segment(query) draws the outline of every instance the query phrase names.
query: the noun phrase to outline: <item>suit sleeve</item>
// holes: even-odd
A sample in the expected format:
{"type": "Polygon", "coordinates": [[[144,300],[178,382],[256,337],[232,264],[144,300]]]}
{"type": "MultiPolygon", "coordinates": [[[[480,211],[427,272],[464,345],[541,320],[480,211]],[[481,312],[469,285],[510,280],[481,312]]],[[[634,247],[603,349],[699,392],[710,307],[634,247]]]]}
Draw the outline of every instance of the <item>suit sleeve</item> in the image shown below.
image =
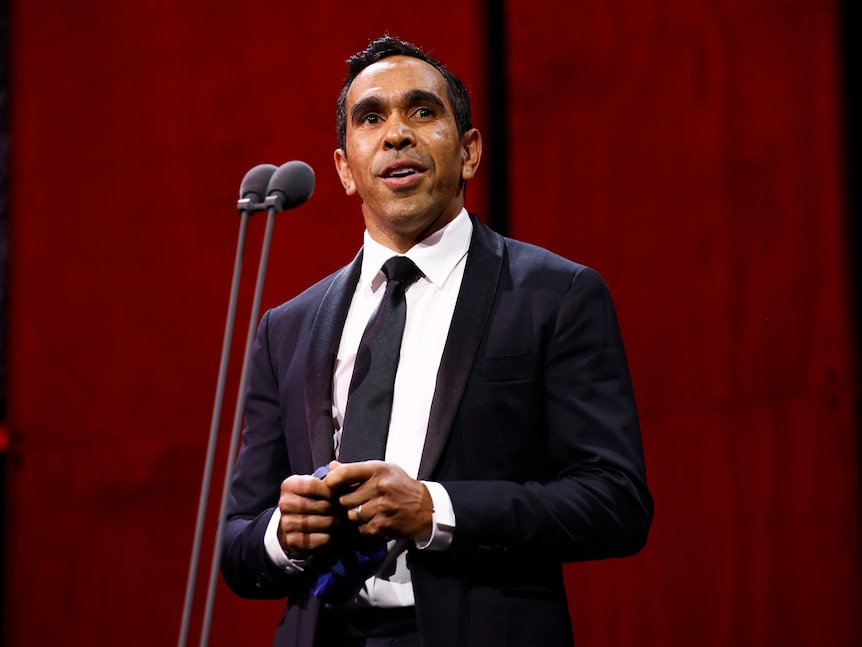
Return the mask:
{"type": "Polygon", "coordinates": [[[266,554],[264,539],[266,528],[280,495],[280,484],[290,473],[290,463],[285,442],[280,410],[276,374],[272,364],[269,343],[270,311],[262,319],[257,333],[250,369],[245,412],[245,426],[242,443],[235,466],[226,515],[225,534],[221,557],[221,572],[228,586],[238,595],[249,598],[281,598],[304,590],[303,575],[288,575],[273,564],[266,554]]]}
{"type": "Polygon", "coordinates": [[[542,405],[544,412],[539,430],[523,430],[546,444],[550,477],[519,483],[503,480],[463,480],[442,482],[451,496],[456,519],[456,529],[451,549],[455,557],[469,557],[488,552],[515,553],[563,562],[626,556],[637,552],[645,543],[654,508],[647,486],[637,414],[625,355],[613,305],[606,284],[595,271],[583,267],[574,276],[559,305],[541,361],[542,405]]]}

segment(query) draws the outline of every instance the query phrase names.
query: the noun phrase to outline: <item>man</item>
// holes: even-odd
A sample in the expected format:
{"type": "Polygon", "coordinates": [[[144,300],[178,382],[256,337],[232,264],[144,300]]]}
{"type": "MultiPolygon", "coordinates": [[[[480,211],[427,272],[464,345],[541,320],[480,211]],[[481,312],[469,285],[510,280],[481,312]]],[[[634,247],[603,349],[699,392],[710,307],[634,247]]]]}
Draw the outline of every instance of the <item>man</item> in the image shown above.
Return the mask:
{"type": "Polygon", "coordinates": [[[364,246],[351,264],[264,316],[258,332],[248,394],[245,429],[229,505],[222,570],[229,587],[244,597],[288,597],[275,645],[422,645],[426,647],[572,645],[562,572],[563,562],[631,555],[644,545],[652,516],[634,400],[615,314],[606,286],[595,272],[542,249],[500,237],[463,209],[465,188],[481,162],[482,138],[472,125],[468,95],[457,76],[413,46],[386,36],[352,58],[338,103],[339,146],[334,162],[347,194],[359,194],[366,230],[364,246]],[[375,371],[359,367],[368,351],[364,328],[382,306],[392,256],[408,256],[420,274],[401,283],[406,305],[406,323],[384,429],[385,450],[373,460],[346,459],[364,448],[361,383],[375,371]],[[361,550],[364,539],[389,549],[382,562],[370,561],[375,577],[360,577],[344,597],[329,600],[324,586],[336,547],[361,550]]]}

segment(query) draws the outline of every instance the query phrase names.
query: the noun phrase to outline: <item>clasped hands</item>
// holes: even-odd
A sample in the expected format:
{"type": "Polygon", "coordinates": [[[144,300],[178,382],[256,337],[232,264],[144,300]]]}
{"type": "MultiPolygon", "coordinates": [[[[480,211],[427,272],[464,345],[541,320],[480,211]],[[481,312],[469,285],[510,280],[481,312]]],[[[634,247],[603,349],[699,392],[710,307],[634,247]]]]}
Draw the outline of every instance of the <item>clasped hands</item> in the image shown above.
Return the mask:
{"type": "Polygon", "coordinates": [[[330,542],[331,536],[343,521],[345,510],[347,522],[356,524],[361,534],[384,539],[414,539],[431,532],[433,505],[429,492],[423,483],[410,477],[403,469],[392,463],[376,460],[353,463],[340,463],[334,460],[328,465],[330,472],[322,479],[309,475],[293,475],[282,481],[278,505],[281,515],[278,530],[279,541],[288,556],[294,559],[305,559],[330,542]]]}

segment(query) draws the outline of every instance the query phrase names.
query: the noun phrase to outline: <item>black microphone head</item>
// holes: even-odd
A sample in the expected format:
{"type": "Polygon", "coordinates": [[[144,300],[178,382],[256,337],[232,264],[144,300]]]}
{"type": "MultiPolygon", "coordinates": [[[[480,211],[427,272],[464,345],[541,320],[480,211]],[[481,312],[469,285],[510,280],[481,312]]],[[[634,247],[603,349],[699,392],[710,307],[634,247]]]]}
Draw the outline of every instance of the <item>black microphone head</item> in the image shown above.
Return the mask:
{"type": "Polygon", "coordinates": [[[257,203],[263,202],[267,193],[267,189],[270,179],[277,169],[276,165],[270,164],[261,164],[254,167],[247,172],[242,181],[240,187],[240,200],[248,199],[257,203]]]}
{"type": "Polygon", "coordinates": [[[281,165],[270,178],[267,190],[267,197],[274,197],[278,200],[277,211],[292,209],[299,206],[309,199],[315,187],[315,174],[311,167],[303,161],[294,160],[281,165]]]}

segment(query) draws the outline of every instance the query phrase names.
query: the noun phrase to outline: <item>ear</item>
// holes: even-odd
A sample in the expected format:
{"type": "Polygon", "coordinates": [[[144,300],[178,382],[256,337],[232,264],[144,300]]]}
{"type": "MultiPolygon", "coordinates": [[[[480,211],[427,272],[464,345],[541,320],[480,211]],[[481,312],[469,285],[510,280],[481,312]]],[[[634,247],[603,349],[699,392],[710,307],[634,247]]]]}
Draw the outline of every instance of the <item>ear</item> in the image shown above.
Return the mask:
{"type": "Polygon", "coordinates": [[[467,181],[474,178],[481,159],[482,149],[481,133],[474,128],[465,133],[462,139],[462,153],[461,176],[462,180],[467,181]]]}
{"type": "Polygon", "coordinates": [[[356,188],[354,180],[346,155],[341,148],[335,150],[334,155],[334,159],[336,170],[345,189],[346,195],[352,195],[356,193],[356,188]]]}

